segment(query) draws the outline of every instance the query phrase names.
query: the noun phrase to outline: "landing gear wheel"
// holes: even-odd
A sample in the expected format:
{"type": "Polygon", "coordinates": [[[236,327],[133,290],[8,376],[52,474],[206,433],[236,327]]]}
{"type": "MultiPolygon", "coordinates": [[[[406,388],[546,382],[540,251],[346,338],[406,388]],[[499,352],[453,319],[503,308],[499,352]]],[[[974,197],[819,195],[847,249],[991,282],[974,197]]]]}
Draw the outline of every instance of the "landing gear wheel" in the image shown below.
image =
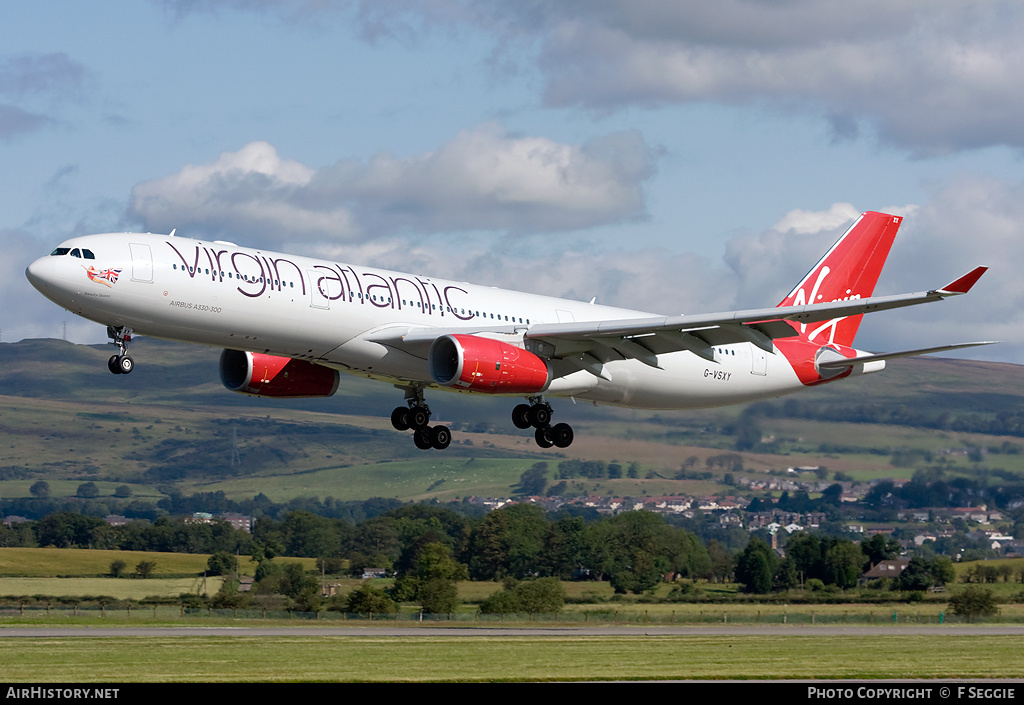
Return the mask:
{"type": "Polygon", "coordinates": [[[414,442],[417,448],[424,450],[430,450],[433,446],[431,436],[429,430],[425,429],[419,429],[414,434],[414,442]]]}
{"type": "Polygon", "coordinates": [[[532,426],[538,429],[543,429],[549,425],[551,418],[551,408],[546,404],[536,404],[530,408],[529,420],[532,426]]]}
{"type": "Polygon", "coordinates": [[[549,433],[549,437],[554,445],[560,448],[566,448],[573,442],[574,434],[571,426],[565,423],[559,423],[552,427],[549,433]]]}
{"type": "Polygon", "coordinates": [[[418,430],[422,430],[427,428],[429,421],[430,413],[425,408],[418,406],[408,409],[408,419],[409,427],[418,430]]]}
{"type": "Polygon", "coordinates": [[[119,356],[114,355],[109,358],[108,363],[108,368],[111,373],[116,374],[122,374],[119,362],[119,356]]]}
{"type": "Polygon", "coordinates": [[[535,440],[538,446],[542,448],[548,448],[552,447],[553,443],[549,436],[550,431],[546,428],[538,428],[535,433],[535,440]]]}
{"type": "Polygon", "coordinates": [[[531,410],[531,406],[526,404],[519,404],[512,410],[512,420],[514,425],[520,429],[529,429],[532,425],[530,418],[531,410]]]}
{"type": "Polygon", "coordinates": [[[117,361],[120,373],[123,374],[130,374],[134,368],[134,361],[129,355],[123,355],[118,357],[117,361]]]}
{"type": "Polygon", "coordinates": [[[409,420],[409,409],[406,407],[396,407],[391,414],[391,422],[394,428],[399,431],[403,431],[408,430],[411,426],[409,420]]]}
{"type": "Polygon", "coordinates": [[[450,430],[445,426],[436,426],[428,430],[431,440],[432,447],[438,450],[443,450],[448,447],[452,439],[450,430]]]}

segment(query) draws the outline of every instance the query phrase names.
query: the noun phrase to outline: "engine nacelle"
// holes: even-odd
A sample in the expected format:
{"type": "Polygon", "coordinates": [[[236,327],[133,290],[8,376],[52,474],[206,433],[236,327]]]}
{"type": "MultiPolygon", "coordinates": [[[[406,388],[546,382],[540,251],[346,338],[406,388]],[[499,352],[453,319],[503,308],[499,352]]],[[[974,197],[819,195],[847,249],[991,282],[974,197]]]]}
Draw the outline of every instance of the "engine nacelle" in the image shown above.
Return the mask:
{"type": "Polygon", "coordinates": [[[435,382],[444,386],[480,392],[503,394],[538,393],[547,388],[551,380],[551,372],[544,360],[528,351],[500,341],[472,335],[456,334],[438,337],[432,344],[428,356],[429,369],[435,382]]]}
{"type": "Polygon", "coordinates": [[[334,394],[340,384],[340,373],[335,370],[305,361],[264,354],[225,349],[220,357],[220,374],[223,385],[230,390],[247,394],[279,398],[326,397],[334,394]]]}

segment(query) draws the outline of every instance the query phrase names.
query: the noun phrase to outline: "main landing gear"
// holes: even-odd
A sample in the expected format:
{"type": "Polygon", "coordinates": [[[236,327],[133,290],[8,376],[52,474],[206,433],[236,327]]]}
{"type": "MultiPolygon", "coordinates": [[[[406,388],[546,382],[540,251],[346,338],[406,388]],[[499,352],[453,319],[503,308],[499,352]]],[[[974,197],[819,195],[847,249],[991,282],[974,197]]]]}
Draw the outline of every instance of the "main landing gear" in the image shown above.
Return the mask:
{"type": "Polygon", "coordinates": [[[112,340],[112,344],[117,345],[119,353],[108,358],[108,368],[112,374],[128,374],[132,372],[134,368],[134,361],[127,353],[127,344],[131,339],[132,328],[121,326],[116,327],[108,325],[107,330],[108,335],[112,340]]]}
{"type": "Polygon", "coordinates": [[[535,436],[536,443],[542,448],[549,448],[553,446],[560,448],[565,448],[572,444],[574,436],[571,426],[565,423],[550,424],[552,412],[551,406],[540,397],[532,397],[529,404],[519,404],[513,409],[512,416],[513,423],[517,428],[526,429],[532,427],[536,429],[535,436]]]}
{"type": "MultiPolygon", "coordinates": [[[[422,450],[433,449],[443,450],[450,445],[452,437],[449,429],[444,425],[430,426],[429,421],[431,413],[424,400],[423,387],[404,387],[406,394],[406,406],[397,406],[391,414],[391,421],[394,428],[399,431],[414,430],[413,437],[415,445],[422,450]]],[[[542,448],[558,447],[566,448],[573,442],[574,434],[571,426],[565,423],[551,424],[552,408],[540,397],[532,397],[529,404],[518,404],[512,412],[512,419],[515,426],[521,429],[535,428],[535,442],[542,448]]]]}
{"type": "Polygon", "coordinates": [[[422,450],[433,449],[443,450],[448,447],[452,438],[450,430],[445,426],[441,425],[430,427],[429,420],[431,413],[424,399],[422,387],[406,388],[406,407],[399,406],[394,409],[391,416],[391,421],[394,428],[400,431],[412,429],[414,432],[413,436],[416,447],[422,450]]]}

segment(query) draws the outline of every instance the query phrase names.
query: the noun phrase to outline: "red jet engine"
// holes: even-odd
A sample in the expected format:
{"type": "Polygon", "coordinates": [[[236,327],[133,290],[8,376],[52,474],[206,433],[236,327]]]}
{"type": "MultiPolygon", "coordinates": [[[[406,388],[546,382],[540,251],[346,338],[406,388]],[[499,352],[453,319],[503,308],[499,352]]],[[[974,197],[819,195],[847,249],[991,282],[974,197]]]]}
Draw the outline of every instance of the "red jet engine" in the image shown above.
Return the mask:
{"type": "Polygon", "coordinates": [[[500,394],[538,393],[547,388],[551,379],[551,372],[544,360],[528,351],[500,341],[472,335],[455,334],[441,336],[432,343],[428,358],[432,378],[439,384],[453,388],[500,394]]]}
{"type": "Polygon", "coordinates": [[[220,373],[222,382],[229,390],[252,395],[281,398],[326,397],[333,395],[340,384],[340,373],[335,370],[305,361],[264,354],[225,349],[220,357],[220,373]]]}

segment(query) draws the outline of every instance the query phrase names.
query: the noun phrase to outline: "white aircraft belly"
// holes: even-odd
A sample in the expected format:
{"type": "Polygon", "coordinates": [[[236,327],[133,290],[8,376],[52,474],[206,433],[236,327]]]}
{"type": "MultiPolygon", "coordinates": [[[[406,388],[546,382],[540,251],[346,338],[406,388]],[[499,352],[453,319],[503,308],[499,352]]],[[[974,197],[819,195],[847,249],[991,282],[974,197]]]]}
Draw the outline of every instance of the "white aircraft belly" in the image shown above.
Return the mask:
{"type": "Polygon", "coordinates": [[[688,352],[682,352],[659,356],[660,370],[635,360],[611,361],[604,366],[612,381],[600,380],[592,390],[574,396],[587,400],[611,405],[651,409],[687,409],[706,408],[775,397],[803,387],[789,364],[781,355],[769,355],[764,374],[754,373],[747,345],[730,346],[738,355],[721,355],[721,361],[710,362],[688,352]]]}

